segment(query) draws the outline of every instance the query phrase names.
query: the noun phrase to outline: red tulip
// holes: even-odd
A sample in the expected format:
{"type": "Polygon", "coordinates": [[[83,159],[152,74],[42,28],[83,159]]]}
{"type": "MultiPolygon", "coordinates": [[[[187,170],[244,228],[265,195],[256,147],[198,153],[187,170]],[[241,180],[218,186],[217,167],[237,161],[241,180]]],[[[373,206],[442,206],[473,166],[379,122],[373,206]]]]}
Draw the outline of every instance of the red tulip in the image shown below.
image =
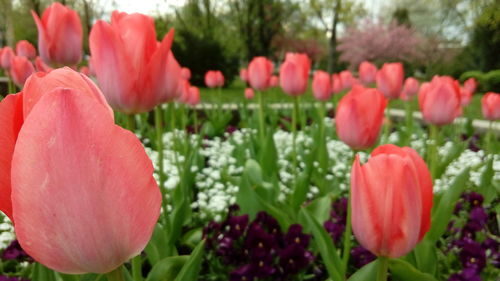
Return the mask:
{"type": "Polygon", "coordinates": [[[469,78],[464,82],[464,86],[460,88],[461,100],[461,104],[462,106],[466,106],[471,103],[472,96],[476,90],[477,84],[476,80],[473,78],[469,78]]]}
{"type": "Polygon", "coordinates": [[[221,87],[224,85],[224,77],[221,71],[219,71],[209,70],[205,75],[205,82],[206,86],[210,88],[221,87]]]}
{"type": "Polygon", "coordinates": [[[270,87],[278,87],[279,83],[279,79],[277,75],[272,75],[270,79],[270,87]]]}
{"type": "Polygon", "coordinates": [[[342,82],[339,74],[333,74],[332,77],[332,90],[334,94],[340,93],[343,89],[342,82]]]}
{"type": "Polygon", "coordinates": [[[16,45],[16,52],[17,56],[22,56],[27,58],[31,60],[35,59],[37,54],[36,55],[36,50],[34,46],[26,40],[20,40],[16,45]]]}
{"type": "Polygon", "coordinates": [[[499,120],[500,120],[500,93],[489,92],[485,94],[481,100],[482,104],[482,110],[483,116],[487,119],[492,121],[499,120]]]}
{"type": "Polygon", "coordinates": [[[11,61],[14,56],[15,56],[14,52],[11,47],[7,47],[9,46],[3,48],[1,53],[0,60],[0,64],[1,68],[6,69],[4,70],[9,70],[11,65],[11,61]]]}
{"type": "Polygon", "coordinates": [[[185,67],[183,67],[181,68],[181,72],[180,74],[181,78],[186,80],[190,80],[191,76],[191,72],[189,68],[185,67]]]}
{"type": "Polygon", "coordinates": [[[240,72],[240,79],[244,82],[248,82],[248,73],[247,69],[241,69],[240,72]]]}
{"type": "Polygon", "coordinates": [[[284,91],[286,93],[292,96],[296,96],[304,94],[307,89],[308,85],[308,81],[309,73],[311,65],[311,61],[306,54],[292,53],[287,53],[284,61],[280,68],[280,84],[284,91]]]}
{"type": "Polygon", "coordinates": [[[418,92],[419,88],[419,84],[418,80],[412,77],[410,77],[405,80],[405,81],[402,93],[401,94],[401,98],[404,100],[408,101],[412,99],[418,92]]]}
{"type": "Polygon", "coordinates": [[[11,63],[10,74],[14,83],[19,87],[23,87],[24,84],[26,80],[29,76],[35,72],[34,66],[33,65],[26,57],[20,56],[16,56],[12,58],[11,63]]]}
{"type": "Polygon", "coordinates": [[[322,101],[326,101],[330,99],[332,94],[332,88],[330,79],[330,75],[327,72],[319,70],[314,73],[313,81],[312,85],[313,93],[316,99],[322,101]]]}
{"type": "Polygon", "coordinates": [[[251,88],[246,88],[244,92],[244,95],[246,99],[250,99],[249,100],[254,98],[254,90],[251,88]]]}
{"type": "Polygon", "coordinates": [[[89,36],[92,58],[91,62],[100,86],[109,104],[115,109],[128,114],[146,112],[163,103],[171,101],[178,97],[178,92],[181,68],[170,50],[174,34],[173,29],[164,37],[161,43],[157,44],[153,18],[140,14],[128,14],[115,11],[112,15],[111,24],[101,20],[96,22],[89,36]]]}
{"type": "Polygon", "coordinates": [[[361,81],[365,84],[367,84],[375,82],[377,71],[377,67],[373,64],[367,61],[363,61],[359,66],[359,76],[361,81]]]}
{"type": "Polygon", "coordinates": [[[464,82],[464,86],[463,88],[469,92],[473,94],[476,90],[477,86],[477,82],[475,78],[469,78],[464,82]]]}
{"type": "Polygon", "coordinates": [[[339,72],[339,76],[343,91],[345,89],[349,89],[353,87],[352,83],[354,78],[351,72],[347,70],[346,70],[339,72]]]}
{"type": "Polygon", "coordinates": [[[409,253],[423,237],[430,228],[430,216],[433,202],[432,180],[429,170],[423,160],[416,151],[408,147],[401,148],[390,144],[386,144],[375,149],[367,163],[361,166],[358,155],[352,167],[351,178],[352,226],[353,232],[360,244],[371,252],[378,256],[397,258],[409,253]]]}
{"type": "Polygon", "coordinates": [[[400,96],[403,85],[404,75],[404,71],[402,63],[385,63],[382,67],[377,73],[376,77],[377,87],[387,98],[392,99],[396,99],[400,96]]]}
{"type": "Polygon", "coordinates": [[[431,124],[438,125],[443,125],[452,123],[454,119],[462,113],[460,90],[458,82],[450,77],[444,76],[440,77],[435,75],[431,82],[422,84],[419,93],[419,105],[425,121],[431,124]]]}
{"type": "Polygon", "coordinates": [[[352,148],[358,150],[366,149],[374,145],[380,132],[384,117],[384,111],[387,105],[387,101],[382,94],[377,89],[367,88],[357,85],[347,94],[341,99],[338,105],[335,120],[337,134],[341,140],[352,148]]]}
{"type": "Polygon", "coordinates": [[[270,87],[270,79],[272,75],[274,66],[271,61],[264,57],[254,57],[248,67],[248,81],[251,86],[255,89],[259,91],[263,91],[270,87]]]}
{"type": "Polygon", "coordinates": [[[194,106],[200,103],[200,93],[199,88],[194,86],[190,86],[189,89],[189,97],[187,101],[187,104],[194,106]]]}
{"type": "Polygon", "coordinates": [[[31,12],[37,26],[38,32],[38,48],[40,55],[44,62],[48,64],[67,65],[74,65],[80,62],[82,55],[82,43],[83,33],[80,18],[75,11],[57,2],[55,2],[44,11],[41,19],[34,11],[31,12]]]}
{"type": "Polygon", "coordinates": [[[49,72],[53,70],[54,69],[45,64],[41,58],[40,57],[36,57],[35,62],[35,66],[37,71],[42,72],[49,72]]]}

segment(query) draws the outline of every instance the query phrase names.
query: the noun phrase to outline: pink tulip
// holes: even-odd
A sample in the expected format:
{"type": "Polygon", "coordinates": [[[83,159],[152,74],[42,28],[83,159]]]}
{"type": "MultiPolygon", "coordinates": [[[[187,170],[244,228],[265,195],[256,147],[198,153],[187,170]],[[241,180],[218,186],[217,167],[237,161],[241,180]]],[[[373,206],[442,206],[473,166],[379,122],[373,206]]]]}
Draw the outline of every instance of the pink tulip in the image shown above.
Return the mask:
{"type": "Polygon", "coordinates": [[[54,69],[45,64],[41,58],[40,57],[36,57],[35,62],[35,66],[37,71],[42,72],[49,72],[53,70],[54,69]]]}
{"type": "Polygon", "coordinates": [[[272,75],[270,79],[270,87],[278,87],[279,85],[279,79],[277,75],[272,75]]]}
{"type": "Polygon", "coordinates": [[[244,92],[244,94],[245,98],[249,100],[253,99],[255,95],[254,94],[254,90],[251,88],[246,88],[244,92]]]}
{"type": "Polygon", "coordinates": [[[75,11],[57,2],[55,2],[44,11],[41,19],[34,11],[31,12],[37,26],[38,32],[38,48],[40,55],[44,62],[48,64],[65,65],[75,65],[80,62],[82,55],[82,43],[83,33],[80,18],[75,11]]]}
{"type": "Polygon", "coordinates": [[[11,47],[7,47],[9,46],[5,47],[4,46],[0,59],[0,64],[1,68],[6,69],[4,70],[9,70],[11,65],[10,66],[12,58],[15,56],[14,52],[11,47]]]}
{"type": "Polygon", "coordinates": [[[339,72],[339,76],[342,87],[342,90],[347,89],[351,89],[353,86],[353,80],[354,78],[351,72],[347,70],[346,70],[339,72]]]}
{"type": "Polygon", "coordinates": [[[195,106],[200,103],[200,93],[199,88],[194,86],[190,86],[189,89],[189,97],[186,103],[192,106],[195,106]]]}
{"type": "Polygon", "coordinates": [[[412,99],[418,92],[419,88],[419,84],[418,80],[412,77],[410,77],[405,80],[403,90],[401,94],[401,98],[404,100],[408,101],[412,99]]]}
{"type": "Polygon", "coordinates": [[[314,73],[314,74],[312,86],[313,92],[314,97],[318,100],[321,101],[326,101],[330,99],[332,94],[332,88],[330,79],[330,75],[327,72],[319,70],[314,73]]]}
{"type": "Polygon", "coordinates": [[[206,86],[210,88],[221,87],[224,85],[224,77],[221,71],[219,71],[209,70],[205,75],[205,82],[206,86]]]}
{"type": "Polygon", "coordinates": [[[27,58],[31,60],[35,59],[37,54],[36,55],[36,50],[34,46],[26,40],[20,40],[16,45],[16,52],[17,56],[22,56],[27,58]]]}
{"type": "Polygon", "coordinates": [[[489,120],[493,121],[500,120],[500,93],[489,92],[485,94],[481,100],[482,104],[482,112],[484,117],[489,120]]]}
{"type": "Polygon", "coordinates": [[[35,72],[35,69],[33,65],[26,57],[22,56],[16,56],[12,58],[11,63],[10,74],[11,76],[13,81],[17,86],[22,88],[26,80],[29,76],[35,72]]]}
{"type": "Polygon", "coordinates": [[[79,68],[79,72],[89,77],[90,77],[90,70],[88,66],[82,66],[79,68]]]}
{"type": "Polygon", "coordinates": [[[181,73],[180,74],[181,78],[186,80],[190,80],[191,76],[191,71],[190,69],[186,67],[182,67],[181,69],[181,73]]]}
{"type": "Polygon", "coordinates": [[[403,85],[404,75],[404,71],[402,63],[385,63],[382,67],[377,73],[376,77],[377,87],[388,99],[396,99],[400,96],[403,85]]]}
{"type": "Polygon", "coordinates": [[[241,69],[240,72],[240,79],[244,82],[248,82],[248,73],[247,69],[241,69]]]}
{"type": "Polygon", "coordinates": [[[368,88],[364,88],[363,86],[357,85],[347,94],[341,99],[338,105],[335,120],[337,134],[340,139],[352,148],[358,150],[366,149],[372,147],[377,140],[384,118],[384,112],[387,102],[382,93],[376,89],[368,88]]]}
{"type": "Polygon", "coordinates": [[[472,99],[472,95],[473,95],[477,87],[477,83],[475,79],[476,78],[469,78],[464,82],[464,86],[460,88],[461,100],[461,104],[462,106],[466,106],[470,103],[472,99]]]}
{"type": "Polygon", "coordinates": [[[464,83],[464,84],[463,88],[469,92],[473,94],[476,90],[477,86],[477,82],[475,78],[468,78],[464,83]]]}
{"type": "Polygon", "coordinates": [[[423,119],[427,122],[438,126],[452,123],[454,119],[462,113],[460,89],[458,82],[451,77],[443,76],[435,76],[431,82],[422,84],[419,93],[419,101],[420,109],[423,115],[423,119]]]}
{"type": "Polygon", "coordinates": [[[365,84],[367,84],[375,82],[377,71],[377,67],[373,64],[367,61],[363,61],[359,66],[359,76],[361,81],[365,84]]]}
{"type": "Polygon", "coordinates": [[[339,74],[333,74],[332,77],[332,88],[333,94],[337,94],[341,92],[343,89],[342,82],[340,77],[339,74]]]}
{"type": "Polygon", "coordinates": [[[173,29],[164,37],[161,43],[157,44],[154,22],[153,18],[140,14],[127,14],[114,11],[112,15],[111,24],[101,20],[97,21],[90,34],[89,38],[92,57],[91,62],[100,86],[109,104],[115,109],[128,114],[135,113],[148,112],[156,106],[176,99],[179,93],[178,88],[181,75],[181,68],[170,50],[174,34],[173,29]]]}
{"type": "Polygon", "coordinates": [[[280,68],[280,84],[284,92],[292,96],[298,96],[304,94],[307,89],[308,85],[308,81],[311,64],[310,60],[306,54],[292,53],[287,53],[284,61],[280,68]]]}
{"type": "Polygon", "coordinates": [[[428,168],[423,160],[416,151],[408,147],[401,148],[391,144],[387,144],[376,148],[372,153],[370,158],[366,164],[361,165],[358,155],[352,167],[351,177],[352,227],[354,235],[361,245],[377,256],[397,258],[409,253],[428,231],[431,223],[430,216],[433,203],[433,192],[432,179],[428,168]]]}
{"type": "Polygon", "coordinates": [[[270,87],[270,79],[272,75],[274,66],[271,61],[264,57],[254,57],[248,67],[248,81],[251,86],[255,89],[259,91],[264,91],[270,87]]]}

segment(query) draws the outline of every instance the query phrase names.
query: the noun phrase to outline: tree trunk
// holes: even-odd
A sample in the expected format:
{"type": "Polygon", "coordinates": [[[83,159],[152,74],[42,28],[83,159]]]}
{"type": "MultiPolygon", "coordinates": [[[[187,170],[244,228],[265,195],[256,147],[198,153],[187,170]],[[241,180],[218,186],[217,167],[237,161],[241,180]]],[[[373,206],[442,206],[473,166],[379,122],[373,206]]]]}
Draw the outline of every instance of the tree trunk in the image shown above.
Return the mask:
{"type": "Polygon", "coordinates": [[[328,63],[328,72],[332,73],[338,70],[337,67],[336,49],[337,43],[337,25],[339,21],[339,17],[340,13],[342,0],[337,0],[336,6],[335,7],[331,30],[331,34],[329,42],[328,63]]]}

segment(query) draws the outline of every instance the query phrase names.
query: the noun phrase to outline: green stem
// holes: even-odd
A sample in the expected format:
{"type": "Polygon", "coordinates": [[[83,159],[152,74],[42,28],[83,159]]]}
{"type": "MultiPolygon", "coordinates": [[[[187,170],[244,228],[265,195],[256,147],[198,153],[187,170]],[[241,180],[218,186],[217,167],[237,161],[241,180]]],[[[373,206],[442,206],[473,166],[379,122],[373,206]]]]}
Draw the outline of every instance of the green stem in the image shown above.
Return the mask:
{"type": "Polygon", "coordinates": [[[492,140],[494,136],[493,131],[493,121],[490,121],[489,124],[488,130],[486,136],[486,152],[490,153],[494,153],[493,148],[492,146],[493,142],[492,140]]]}
{"type": "Polygon", "coordinates": [[[258,91],[259,110],[259,131],[261,144],[263,145],[265,141],[265,130],[264,113],[263,94],[261,91],[258,91]]]}
{"type": "Polygon", "coordinates": [[[142,259],[140,254],[131,259],[132,269],[132,276],[134,281],[141,281],[143,280],[142,271],[142,259]]]}
{"type": "Polygon", "coordinates": [[[127,129],[134,133],[135,129],[135,118],[134,114],[127,114],[125,115],[126,121],[125,120],[127,129]]]}
{"type": "MultiPolygon", "coordinates": [[[[351,197],[351,189],[349,189],[348,201],[347,212],[346,225],[343,242],[343,246],[342,267],[344,274],[348,271],[347,270],[350,254],[351,246],[351,241],[352,231],[351,227],[352,223],[351,197]]],[[[357,151],[354,151],[354,156],[352,161],[350,162],[354,162],[356,155],[357,151]]]]}
{"type": "Polygon", "coordinates": [[[197,110],[193,108],[194,120],[194,130],[195,134],[198,134],[198,121],[197,110]]]}
{"type": "Polygon", "coordinates": [[[164,156],[163,133],[163,116],[161,104],[155,108],[155,121],[156,137],[156,141],[158,156],[157,163],[158,169],[159,183],[159,187],[162,195],[162,199],[163,215],[166,223],[168,218],[167,214],[166,197],[166,191],[164,185],[165,181],[164,166],[164,156]]]}
{"type": "Polygon", "coordinates": [[[321,102],[320,107],[320,137],[322,140],[325,136],[325,121],[324,121],[326,113],[326,104],[325,102],[321,102]]]}
{"type": "Polygon", "coordinates": [[[388,143],[389,136],[391,131],[391,120],[390,109],[391,100],[389,100],[387,104],[386,111],[386,123],[384,135],[384,142],[387,143],[388,143]]]}
{"type": "Polygon", "coordinates": [[[8,93],[12,94],[16,92],[16,88],[12,80],[12,78],[11,80],[9,76],[8,83],[8,93]]]}
{"type": "Polygon", "coordinates": [[[125,281],[125,278],[122,270],[122,266],[121,266],[116,269],[106,274],[107,280],[110,281],[125,281]]]}
{"type": "Polygon", "coordinates": [[[407,145],[411,142],[411,138],[413,130],[413,113],[412,100],[409,100],[405,102],[406,116],[406,131],[407,135],[406,144],[407,145]]]}
{"type": "MultiPolygon", "coordinates": [[[[171,120],[172,136],[172,140],[173,138],[172,145],[172,151],[174,156],[174,160],[175,164],[177,167],[179,178],[182,179],[181,172],[181,167],[178,156],[177,149],[179,146],[177,141],[176,124],[176,120],[175,105],[172,101],[172,103],[169,103],[169,110],[171,111],[170,122],[171,120]]],[[[182,182],[178,183],[182,185],[182,182]]]]}
{"type": "Polygon", "coordinates": [[[438,157],[438,149],[437,151],[438,143],[438,135],[439,131],[437,126],[431,124],[432,125],[429,125],[430,134],[429,132],[430,138],[430,142],[428,146],[428,152],[427,150],[428,158],[428,162],[430,167],[430,171],[433,178],[434,180],[436,176],[437,163],[438,157]]]}
{"type": "Polygon", "coordinates": [[[293,169],[293,189],[295,193],[295,191],[297,187],[297,165],[298,167],[297,154],[296,142],[297,134],[297,123],[299,116],[299,98],[300,97],[296,96],[293,98],[294,102],[293,112],[292,119],[292,130],[293,138],[292,147],[293,169]]]}
{"type": "Polygon", "coordinates": [[[388,276],[388,265],[389,259],[386,257],[380,257],[378,258],[379,264],[377,276],[377,281],[386,281],[388,276]]]}

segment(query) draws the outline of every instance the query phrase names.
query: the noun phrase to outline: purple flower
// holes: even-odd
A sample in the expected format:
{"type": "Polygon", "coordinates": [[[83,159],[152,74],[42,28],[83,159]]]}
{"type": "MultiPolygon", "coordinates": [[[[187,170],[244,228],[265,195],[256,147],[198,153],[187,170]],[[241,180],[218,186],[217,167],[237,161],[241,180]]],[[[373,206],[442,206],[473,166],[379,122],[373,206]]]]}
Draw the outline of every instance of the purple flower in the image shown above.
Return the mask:
{"type": "Polygon", "coordinates": [[[483,196],[481,194],[474,192],[463,193],[462,197],[465,201],[469,203],[471,207],[474,207],[481,206],[484,200],[483,196]]]}
{"type": "Polygon", "coordinates": [[[281,235],[281,232],[280,227],[276,219],[275,219],[264,211],[258,213],[255,220],[254,219],[254,223],[259,224],[261,225],[263,229],[267,230],[270,233],[274,235],[281,235]]]}
{"type": "Polygon", "coordinates": [[[361,246],[357,246],[351,249],[351,259],[353,263],[353,264],[356,268],[360,268],[376,259],[376,256],[374,255],[369,251],[363,247],[361,246]]]}
{"type": "Polygon", "coordinates": [[[324,223],[324,227],[333,239],[334,243],[338,244],[341,242],[342,236],[345,230],[345,226],[344,224],[334,223],[333,221],[329,220],[324,223]]]}
{"type": "Polygon", "coordinates": [[[467,233],[473,233],[482,230],[486,224],[488,219],[488,215],[483,208],[479,206],[480,207],[474,207],[470,213],[468,221],[464,227],[464,231],[467,233]]]}
{"type": "Polygon", "coordinates": [[[244,214],[246,215],[238,216],[232,216],[227,219],[225,223],[226,227],[228,228],[227,231],[227,235],[230,237],[235,239],[240,237],[245,231],[247,227],[249,219],[248,215],[244,214]]]}
{"type": "Polygon", "coordinates": [[[478,272],[473,268],[464,268],[460,273],[452,274],[448,280],[449,281],[481,281],[481,278],[478,272]]]}
{"type": "Polygon", "coordinates": [[[30,256],[22,249],[17,239],[11,242],[11,243],[4,251],[1,257],[4,260],[24,260],[26,259],[30,261],[32,260],[30,256]]]}
{"type": "Polygon", "coordinates": [[[264,278],[272,276],[276,272],[276,268],[272,265],[274,264],[273,257],[271,254],[268,254],[252,260],[252,266],[254,270],[255,277],[260,278],[264,278]]]}
{"type": "Polygon", "coordinates": [[[465,238],[462,242],[462,248],[459,254],[459,257],[463,267],[466,268],[475,268],[479,272],[485,267],[486,263],[486,255],[485,251],[478,242],[468,238],[465,238]]]}
{"type": "Polygon", "coordinates": [[[31,281],[27,279],[23,279],[20,277],[15,277],[3,276],[4,275],[0,276],[0,281],[31,281]]]}
{"type": "Polygon", "coordinates": [[[288,233],[285,236],[285,241],[286,245],[297,244],[301,245],[302,247],[307,248],[309,245],[310,240],[311,236],[307,235],[302,232],[302,226],[298,224],[294,224],[289,227],[288,233]]]}
{"type": "Polygon", "coordinates": [[[252,224],[247,232],[247,235],[245,241],[245,245],[247,249],[250,253],[252,257],[259,257],[264,256],[273,251],[278,247],[275,237],[267,232],[261,227],[257,224],[252,224]]]}
{"type": "Polygon", "coordinates": [[[245,265],[238,268],[230,273],[230,281],[247,281],[254,280],[255,275],[254,274],[255,271],[251,265],[245,265]]]}
{"type": "Polygon", "coordinates": [[[285,248],[280,254],[280,266],[282,267],[284,274],[296,274],[301,270],[307,267],[314,258],[311,252],[305,250],[301,245],[297,244],[292,244],[285,248]]]}

